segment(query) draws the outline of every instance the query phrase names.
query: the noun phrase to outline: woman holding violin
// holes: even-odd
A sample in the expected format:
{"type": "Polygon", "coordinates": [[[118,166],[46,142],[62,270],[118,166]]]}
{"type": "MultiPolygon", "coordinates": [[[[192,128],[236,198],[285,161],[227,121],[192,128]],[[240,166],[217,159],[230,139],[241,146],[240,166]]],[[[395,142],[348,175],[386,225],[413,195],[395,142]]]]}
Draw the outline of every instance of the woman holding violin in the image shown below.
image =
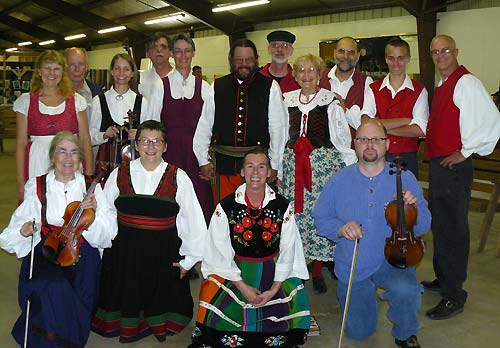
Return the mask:
{"type": "MultiPolygon", "coordinates": [[[[355,149],[359,159],[358,163],[347,167],[335,174],[326,185],[320,196],[312,213],[319,234],[328,238],[336,243],[335,272],[338,278],[337,294],[342,308],[344,308],[349,280],[353,280],[352,290],[346,325],[346,335],[354,339],[363,340],[375,333],[378,313],[377,287],[386,290],[380,298],[389,301],[388,319],[393,323],[392,333],[399,348],[420,347],[417,338],[419,327],[418,316],[423,288],[417,281],[415,264],[407,263],[404,268],[399,262],[390,263],[383,255],[387,239],[390,243],[393,232],[390,225],[399,225],[393,221],[386,221],[386,206],[397,196],[396,177],[390,174],[391,168],[384,158],[389,145],[386,130],[378,120],[372,119],[363,122],[356,132],[355,149]],[[355,240],[359,240],[359,250],[353,279],[349,279],[352,258],[355,240]]],[[[403,171],[401,175],[402,188],[401,192],[402,200],[406,206],[413,206],[418,212],[413,229],[414,234],[420,236],[430,229],[430,213],[418,182],[412,173],[403,171]]],[[[408,223],[406,229],[411,230],[408,223]]]]}
{"type": "Polygon", "coordinates": [[[130,160],[133,155],[134,147],[127,146],[133,141],[137,127],[145,118],[148,114],[148,103],[143,96],[134,92],[131,87],[136,85],[138,73],[135,63],[131,56],[125,53],[115,54],[111,61],[109,71],[112,81],[112,88],[102,95],[98,95],[93,98],[90,119],[90,130],[92,145],[99,146],[96,158],[96,171],[107,167],[107,175],[122,162],[122,157],[126,156],[126,160],[130,160]],[[135,116],[130,119],[129,115],[135,116]],[[128,114],[128,110],[133,112],[128,114]]]}
{"type": "Polygon", "coordinates": [[[193,308],[189,279],[184,275],[201,259],[205,246],[206,226],[202,211],[189,177],[183,170],[163,161],[162,156],[167,147],[165,130],[161,122],[150,120],[142,123],[138,128],[135,140],[140,157],[133,161],[123,163],[110,174],[104,191],[108,202],[112,203],[118,222],[118,229],[114,228],[112,246],[104,251],[100,285],[98,310],[92,322],[92,330],[106,337],[119,337],[120,342],[132,342],[152,334],[161,342],[168,336],[179,332],[192,320],[193,308]]]}
{"type": "Polygon", "coordinates": [[[100,262],[99,248],[110,247],[110,237],[105,234],[116,222],[116,216],[107,208],[101,188],[97,185],[94,193],[89,193],[87,197],[79,206],[83,211],[81,219],[86,219],[88,223],[76,232],[82,235],[78,240],[79,258],[74,265],[62,267],[45,257],[42,253],[46,239],[69,222],[61,217],[71,215],[67,208],[68,203],[81,200],[93,180],[79,172],[82,155],[81,145],[77,136],[69,132],[59,132],[50,143],[49,155],[52,165],[47,174],[30,179],[25,186],[25,199],[13,214],[9,224],[0,236],[0,246],[8,252],[15,253],[19,258],[23,258],[19,280],[19,302],[22,312],[12,331],[13,338],[22,346],[24,341],[27,299],[31,303],[27,344],[28,348],[75,347],[82,347],[86,344],[90,331],[91,318],[96,305],[100,262]],[[33,237],[35,245],[32,278],[28,281],[30,270],[30,244],[33,237]],[[34,225],[39,227],[40,231],[34,233],[34,225]]]}

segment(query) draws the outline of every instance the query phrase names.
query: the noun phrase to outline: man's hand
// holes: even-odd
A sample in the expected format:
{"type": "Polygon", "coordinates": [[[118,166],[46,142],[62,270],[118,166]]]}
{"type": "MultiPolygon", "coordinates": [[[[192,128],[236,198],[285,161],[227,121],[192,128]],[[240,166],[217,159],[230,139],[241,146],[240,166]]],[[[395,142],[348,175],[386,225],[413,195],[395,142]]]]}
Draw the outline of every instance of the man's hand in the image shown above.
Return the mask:
{"type": "Polygon", "coordinates": [[[243,295],[249,303],[255,306],[259,301],[258,297],[261,293],[259,290],[251,286],[250,286],[243,281],[239,281],[233,282],[238,289],[243,295]]]}
{"type": "Polygon", "coordinates": [[[417,198],[411,191],[407,190],[403,190],[403,199],[405,204],[410,204],[408,205],[415,204],[416,204],[417,200],[417,198]]]}
{"type": "Polygon", "coordinates": [[[277,172],[278,174],[277,170],[275,170],[271,168],[270,172],[270,176],[269,176],[267,181],[269,182],[267,183],[272,183],[276,181],[277,179],[277,172]]]}
{"type": "Polygon", "coordinates": [[[341,97],[341,95],[335,92],[333,92],[335,96],[339,101],[339,104],[342,108],[345,113],[346,111],[345,101],[344,98],[341,97]]]}
{"type": "Polygon", "coordinates": [[[189,271],[185,269],[179,264],[181,263],[175,262],[171,264],[173,265],[171,266],[178,267],[180,271],[180,279],[183,279],[186,275],[188,272],[189,271]]]}
{"type": "Polygon", "coordinates": [[[449,167],[447,168],[452,169],[453,164],[457,164],[462,162],[466,159],[462,154],[460,151],[455,151],[455,152],[448,156],[443,159],[440,163],[440,165],[444,167],[449,167]]]}
{"type": "Polygon", "coordinates": [[[354,240],[359,239],[363,237],[364,231],[361,225],[354,221],[350,221],[343,225],[340,229],[338,235],[339,237],[343,237],[349,240],[354,240]]]}
{"type": "Polygon", "coordinates": [[[200,171],[199,176],[201,179],[209,181],[212,180],[213,177],[215,172],[214,167],[212,162],[209,162],[209,163],[200,167],[200,171]]]}
{"type": "Polygon", "coordinates": [[[23,224],[20,230],[20,234],[25,237],[27,237],[33,235],[34,230],[33,229],[33,221],[28,221],[23,224]]]}

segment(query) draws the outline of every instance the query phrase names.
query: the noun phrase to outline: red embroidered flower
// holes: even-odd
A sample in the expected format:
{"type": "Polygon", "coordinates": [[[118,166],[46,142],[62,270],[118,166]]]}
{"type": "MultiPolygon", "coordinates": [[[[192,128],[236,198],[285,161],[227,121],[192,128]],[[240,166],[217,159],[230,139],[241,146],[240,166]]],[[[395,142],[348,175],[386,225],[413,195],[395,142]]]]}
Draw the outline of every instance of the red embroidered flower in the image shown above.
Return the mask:
{"type": "Polygon", "coordinates": [[[269,217],[265,217],[267,218],[264,218],[263,223],[263,227],[265,228],[269,228],[271,226],[272,222],[272,221],[269,217]]]}
{"type": "Polygon", "coordinates": [[[247,228],[251,226],[252,224],[252,220],[248,217],[243,217],[242,219],[242,223],[243,227],[247,228]]]}
{"type": "Polygon", "coordinates": [[[279,225],[277,223],[273,223],[270,227],[270,231],[273,233],[275,233],[279,231],[279,225]]]}
{"type": "Polygon", "coordinates": [[[253,238],[253,234],[252,231],[248,230],[243,233],[243,239],[247,241],[249,241],[253,238]]]}
{"type": "Polygon", "coordinates": [[[267,241],[271,240],[272,236],[272,234],[268,231],[264,231],[262,234],[262,239],[267,242],[267,241]]]}
{"type": "Polygon", "coordinates": [[[238,223],[234,226],[234,229],[233,227],[234,232],[238,233],[242,233],[244,230],[244,226],[242,224],[238,223]]]}

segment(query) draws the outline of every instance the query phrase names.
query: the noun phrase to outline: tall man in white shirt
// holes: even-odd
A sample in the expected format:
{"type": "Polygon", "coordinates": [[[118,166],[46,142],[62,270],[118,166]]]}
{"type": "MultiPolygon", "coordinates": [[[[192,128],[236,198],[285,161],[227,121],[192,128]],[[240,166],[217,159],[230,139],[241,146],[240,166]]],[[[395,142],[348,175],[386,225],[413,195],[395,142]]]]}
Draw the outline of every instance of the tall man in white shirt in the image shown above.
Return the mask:
{"type": "Polygon", "coordinates": [[[169,61],[171,55],[172,43],[170,39],[166,34],[159,32],[153,34],[147,42],[146,55],[152,62],[153,67],[142,72],[140,76],[140,82],[138,87],[139,93],[143,95],[149,101],[150,112],[153,119],[159,120],[163,101],[163,85],[162,78],[166,76],[173,71],[173,69],[169,61]]]}
{"type": "MultiPolygon", "coordinates": [[[[338,42],[334,52],[336,65],[331,69],[326,69],[321,78],[320,83],[320,87],[330,90],[338,95],[336,97],[341,97],[346,110],[346,118],[351,130],[351,139],[355,139],[355,133],[361,122],[361,108],[363,107],[365,91],[374,80],[370,77],[365,75],[355,69],[360,57],[360,52],[357,41],[353,38],[347,36],[342,38],[338,42]]],[[[354,143],[351,143],[351,148],[354,148],[354,143]]]]}
{"type": "Polygon", "coordinates": [[[389,69],[389,73],[383,80],[379,80],[371,84],[370,88],[366,90],[362,115],[379,118],[387,130],[390,143],[386,158],[391,163],[396,155],[407,161],[407,167],[418,179],[418,149],[419,145],[418,137],[424,137],[429,115],[428,94],[423,84],[409,78],[406,72],[406,67],[410,60],[410,48],[407,42],[399,38],[389,40],[385,48],[385,59],[389,69]]]}
{"type": "Polygon", "coordinates": [[[193,149],[199,164],[202,177],[209,181],[215,174],[216,184],[213,189],[216,203],[221,199],[234,192],[243,182],[239,174],[241,167],[241,159],[246,152],[257,147],[267,148],[272,166],[270,181],[276,181],[278,167],[282,161],[286,126],[287,111],[280,88],[277,82],[257,72],[258,66],[258,54],[254,43],[246,38],[234,42],[230,49],[228,60],[231,68],[231,73],[214,81],[212,85],[208,96],[204,103],[202,113],[196,131],[193,144],[193,149]],[[213,152],[209,155],[209,148],[213,152]]]}
{"type": "Polygon", "coordinates": [[[459,65],[457,58],[458,52],[454,39],[446,35],[438,35],[431,41],[430,52],[441,78],[434,92],[427,129],[426,152],[430,158],[429,173],[429,205],[432,216],[433,248],[433,263],[436,280],[421,282],[426,290],[440,292],[442,299],[439,304],[426,312],[427,317],[434,320],[447,319],[461,313],[467,298],[467,293],[462,287],[466,279],[470,239],[468,223],[468,211],[473,179],[473,167],[471,155],[475,153],[483,156],[491,154],[500,136],[500,114],[481,82],[463,66],[459,65]]]}

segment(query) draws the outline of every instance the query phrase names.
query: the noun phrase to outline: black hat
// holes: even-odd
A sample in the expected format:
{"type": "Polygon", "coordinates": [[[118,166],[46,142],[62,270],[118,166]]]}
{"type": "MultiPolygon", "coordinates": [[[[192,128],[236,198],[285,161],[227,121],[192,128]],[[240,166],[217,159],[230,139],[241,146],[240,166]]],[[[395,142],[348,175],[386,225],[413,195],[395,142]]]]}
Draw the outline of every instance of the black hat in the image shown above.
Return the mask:
{"type": "Polygon", "coordinates": [[[290,32],[281,30],[277,30],[272,32],[267,35],[267,40],[268,42],[277,41],[283,41],[288,42],[293,44],[296,40],[296,36],[290,32]]]}

